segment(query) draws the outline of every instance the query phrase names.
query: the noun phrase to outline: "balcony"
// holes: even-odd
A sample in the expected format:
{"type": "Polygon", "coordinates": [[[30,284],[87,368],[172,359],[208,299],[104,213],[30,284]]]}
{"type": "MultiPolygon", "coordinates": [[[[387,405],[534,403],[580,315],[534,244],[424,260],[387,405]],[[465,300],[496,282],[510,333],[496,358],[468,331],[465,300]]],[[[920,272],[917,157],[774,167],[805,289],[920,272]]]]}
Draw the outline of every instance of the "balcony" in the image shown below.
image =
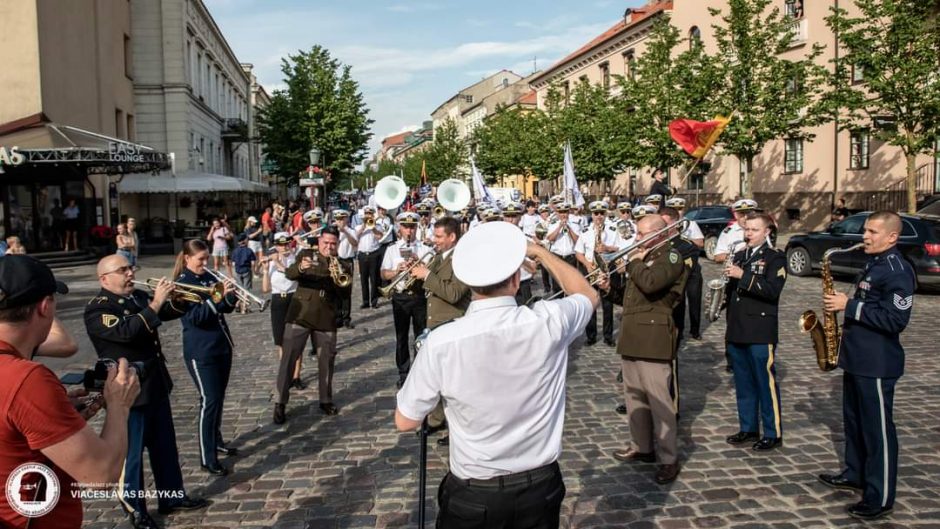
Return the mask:
{"type": "Polygon", "coordinates": [[[794,47],[804,45],[808,39],[808,26],[806,18],[800,18],[789,23],[787,30],[792,36],[790,43],[790,47],[794,47]]]}
{"type": "Polygon", "coordinates": [[[223,120],[221,134],[223,141],[234,142],[244,142],[248,140],[248,126],[246,122],[240,118],[227,118],[223,120]]]}

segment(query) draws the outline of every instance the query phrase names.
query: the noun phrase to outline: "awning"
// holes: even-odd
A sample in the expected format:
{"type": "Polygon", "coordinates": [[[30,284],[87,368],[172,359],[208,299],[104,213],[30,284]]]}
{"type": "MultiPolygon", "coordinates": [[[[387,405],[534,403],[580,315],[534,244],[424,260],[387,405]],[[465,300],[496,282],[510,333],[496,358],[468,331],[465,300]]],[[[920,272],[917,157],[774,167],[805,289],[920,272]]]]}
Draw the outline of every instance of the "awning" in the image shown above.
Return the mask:
{"type": "Polygon", "coordinates": [[[271,191],[267,185],[229,176],[207,173],[186,173],[175,176],[164,174],[154,176],[147,174],[131,174],[124,176],[118,185],[118,193],[189,193],[234,192],[267,193],[271,191]]]}

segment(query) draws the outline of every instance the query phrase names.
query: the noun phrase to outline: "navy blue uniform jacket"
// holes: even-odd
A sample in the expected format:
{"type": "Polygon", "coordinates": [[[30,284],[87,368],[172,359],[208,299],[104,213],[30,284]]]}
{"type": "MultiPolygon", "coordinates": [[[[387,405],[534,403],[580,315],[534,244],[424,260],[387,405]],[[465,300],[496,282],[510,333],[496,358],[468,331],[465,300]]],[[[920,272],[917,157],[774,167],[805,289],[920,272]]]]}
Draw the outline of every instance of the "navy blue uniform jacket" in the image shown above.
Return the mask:
{"type": "MultiPolygon", "coordinates": [[[[183,333],[183,350],[185,358],[207,358],[219,355],[232,354],[232,343],[230,331],[224,318],[224,314],[233,312],[237,301],[233,292],[218,302],[214,302],[208,295],[202,294],[203,302],[196,304],[182,317],[183,333]]],[[[214,277],[208,272],[198,275],[185,268],[177,280],[180,283],[201,286],[211,286],[216,282],[214,277]]]]}

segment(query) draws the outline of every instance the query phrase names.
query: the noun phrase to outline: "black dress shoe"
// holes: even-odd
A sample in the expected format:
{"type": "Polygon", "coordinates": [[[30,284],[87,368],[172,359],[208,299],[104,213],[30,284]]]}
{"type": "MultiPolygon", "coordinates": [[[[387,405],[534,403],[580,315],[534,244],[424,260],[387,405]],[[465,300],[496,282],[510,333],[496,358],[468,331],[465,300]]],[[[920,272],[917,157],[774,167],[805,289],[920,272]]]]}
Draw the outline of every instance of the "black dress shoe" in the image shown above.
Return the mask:
{"type": "Polygon", "coordinates": [[[330,403],[321,403],[319,407],[325,415],[338,415],[339,410],[334,404],[330,403]]]}
{"type": "Polygon", "coordinates": [[[817,477],[822,483],[832,488],[846,490],[859,491],[863,491],[864,487],[860,484],[844,477],[844,474],[821,474],[817,477]]]}
{"type": "Polygon", "coordinates": [[[655,481],[660,484],[665,484],[670,483],[676,479],[679,473],[679,465],[675,463],[673,464],[666,464],[660,465],[655,477],[655,481]]]}
{"type": "Polygon", "coordinates": [[[760,440],[760,435],[756,432],[749,432],[739,431],[739,432],[726,438],[726,442],[733,445],[749,443],[753,443],[760,440]]]}
{"type": "Polygon", "coordinates": [[[371,308],[376,309],[378,308],[378,302],[374,302],[371,304],[371,308]]]}
{"type": "Polygon", "coordinates": [[[769,438],[765,437],[754,443],[752,448],[756,451],[767,451],[775,449],[782,446],[782,438],[769,438]]]}
{"type": "Polygon", "coordinates": [[[273,415],[273,422],[276,424],[284,424],[286,421],[285,404],[275,404],[273,415]]]}
{"type": "Polygon", "coordinates": [[[698,341],[702,340],[702,337],[700,333],[692,333],[691,335],[691,339],[694,340],[698,341]]]}
{"type": "Polygon", "coordinates": [[[449,446],[449,436],[444,436],[437,440],[436,443],[439,446],[449,446]]]}
{"type": "Polygon", "coordinates": [[[616,380],[619,383],[623,383],[623,373],[622,368],[618,373],[616,380]]]}
{"type": "Polygon", "coordinates": [[[310,351],[310,356],[312,357],[316,357],[317,355],[317,353],[316,348],[312,348],[310,351]]]}
{"type": "Polygon", "coordinates": [[[307,384],[303,382],[301,378],[294,378],[291,384],[291,387],[301,390],[307,389],[307,384]]]}
{"type": "Polygon", "coordinates": [[[366,309],[370,307],[369,303],[362,303],[359,308],[362,309],[366,309]]]}
{"type": "Polygon", "coordinates": [[[893,511],[893,507],[885,507],[869,505],[862,502],[857,503],[846,508],[849,515],[855,518],[865,520],[872,520],[877,519],[889,514],[893,511]]]}
{"type": "Polygon", "coordinates": [[[605,338],[604,340],[604,344],[608,346],[616,346],[616,341],[612,339],[605,338]]]}
{"type": "Polygon", "coordinates": [[[183,498],[183,500],[178,503],[168,507],[160,507],[158,510],[160,514],[165,515],[171,514],[177,511],[186,511],[197,510],[205,508],[212,503],[204,498],[192,498],[187,496],[183,498]]]}
{"type": "Polygon", "coordinates": [[[596,337],[594,338],[589,338],[585,341],[585,345],[587,346],[591,346],[597,343],[597,341],[596,337]]]}
{"type": "Polygon", "coordinates": [[[615,459],[625,462],[634,462],[636,461],[648,463],[653,463],[656,459],[655,453],[651,452],[647,453],[640,452],[632,447],[627,449],[615,450],[612,454],[615,459]]]}
{"type": "Polygon", "coordinates": [[[209,465],[202,465],[202,468],[206,470],[210,474],[218,476],[224,476],[228,474],[228,470],[223,466],[217,463],[209,465]]]}
{"type": "Polygon", "coordinates": [[[161,529],[161,526],[157,524],[157,522],[152,519],[148,513],[136,511],[129,514],[129,516],[132,526],[136,529],[161,529]]]}
{"type": "Polygon", "coordinates": [[[627,413],[627,409],[625,405],[626,404],[619,404],[615,410],[617,414],[626,415],[627,413]]]}
{"type": "Polygon", "coordinates": [[[344,327],[348,328],[349,329],[354,329],[355,327],[355,325],[350,321],[352,320],[345,320],[344,323],[344,327]]]}
{"type": "Polygon", "coordinates": [[[222,444],[218,444],[216,449],[217,453],[222,454],[228,456],[235,456],[238,454],[238,450],[235,448],[226,446],[222,444]]]}

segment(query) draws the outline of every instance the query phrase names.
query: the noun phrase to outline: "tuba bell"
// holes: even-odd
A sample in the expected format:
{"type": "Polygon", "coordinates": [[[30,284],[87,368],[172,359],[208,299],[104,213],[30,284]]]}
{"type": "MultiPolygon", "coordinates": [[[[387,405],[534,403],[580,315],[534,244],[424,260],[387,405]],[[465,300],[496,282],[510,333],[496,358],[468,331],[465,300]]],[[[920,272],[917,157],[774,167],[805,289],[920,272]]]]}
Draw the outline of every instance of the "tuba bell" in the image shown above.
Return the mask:
{"type": "Polygon", "coordinates": [[[408,186],[401,177],[394,175],[390,175],[383,178],[376,183],[374,191],[375,203],[379,206],[389,211],[396,209],[403,204],[408,194],[408,186]]]}
{"type": "Polygon", "coordinates": [[[471,198],[471,193],[469,187],[463,182],[454,178],[443,181],[437,186],[437,200],[439,205],[444,209],[451,212],[457,212],[462,210],[468,206],[471,198]]]}

